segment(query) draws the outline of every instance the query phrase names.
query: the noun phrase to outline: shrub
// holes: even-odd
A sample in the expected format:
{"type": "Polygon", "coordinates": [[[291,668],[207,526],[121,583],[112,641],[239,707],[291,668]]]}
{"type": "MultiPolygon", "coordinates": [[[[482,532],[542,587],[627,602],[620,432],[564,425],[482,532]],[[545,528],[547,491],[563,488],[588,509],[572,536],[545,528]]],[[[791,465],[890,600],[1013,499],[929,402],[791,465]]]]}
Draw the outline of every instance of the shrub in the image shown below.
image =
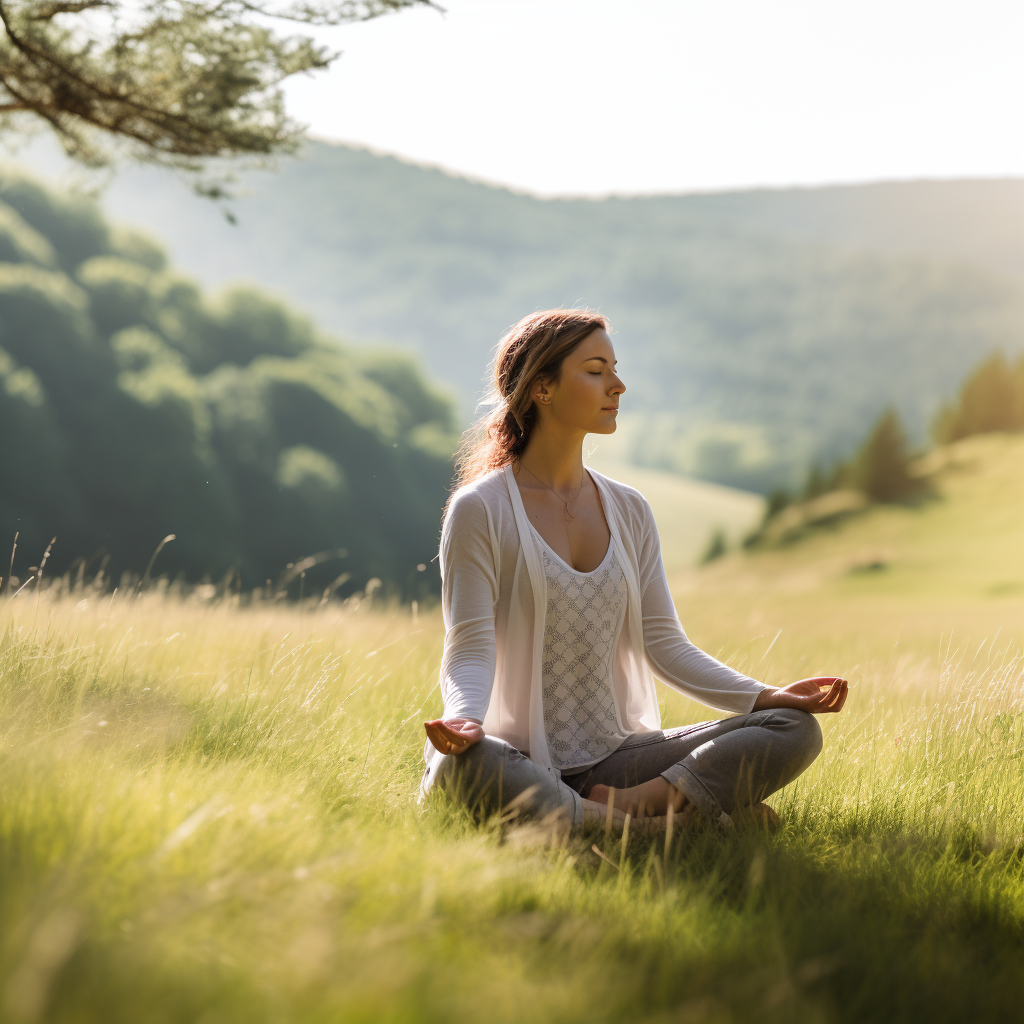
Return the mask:
{"type": "MultiPolygon", "coordinates": [[[[160,560],[161,570],[193,580],[236,572],[244,588],[262,584],[316,551],[343,551],[352,591],[377,577],[409,598],[439,587],[437,572],[416,572],[435,554],[441,509],[450,483],[454,420],[451,404],[425,381],[416,363],[407,356],[360,356],[321,334],[306,317],[251,289],[235,289],[211,303],[194,283],[167,270],[164,254],[148,239],[110,229],[94,207],[0,173],[0,440],[0,540],[5,548],[20,530],[19,557],[36,562],[52,536],[59,537],[49,565],[58,574],[77,557],[107,558],[110,577],[142,572],[161,536],[176,535],[160,560]]],[[[338,565],[312,568],[307,585],[323,585],[338,577],[338,565]]]]}

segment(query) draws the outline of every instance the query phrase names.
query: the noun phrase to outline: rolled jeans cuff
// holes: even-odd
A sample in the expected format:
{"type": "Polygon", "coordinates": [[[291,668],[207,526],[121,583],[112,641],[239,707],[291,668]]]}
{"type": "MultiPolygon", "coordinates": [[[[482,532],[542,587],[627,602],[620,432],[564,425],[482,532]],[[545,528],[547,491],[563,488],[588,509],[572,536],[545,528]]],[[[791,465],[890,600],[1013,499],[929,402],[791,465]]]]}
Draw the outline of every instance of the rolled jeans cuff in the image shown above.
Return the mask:
{"type": "Polygon", "coordinates": [[[725,825],[732,825],[732,819],[723,809],[718,799],[689,768],[680,763],[672,766],[661,773],[662,777],[681,792],[703,814],[725,825]]]}
{"type": "Polygon", "coordinates": [[[571,793],[573,803],[572,814],[572,828],[577,829],[581,828],[584,824],[584,810],[582,797],[574,790],[568,787],[564,787],[571,793]]]}

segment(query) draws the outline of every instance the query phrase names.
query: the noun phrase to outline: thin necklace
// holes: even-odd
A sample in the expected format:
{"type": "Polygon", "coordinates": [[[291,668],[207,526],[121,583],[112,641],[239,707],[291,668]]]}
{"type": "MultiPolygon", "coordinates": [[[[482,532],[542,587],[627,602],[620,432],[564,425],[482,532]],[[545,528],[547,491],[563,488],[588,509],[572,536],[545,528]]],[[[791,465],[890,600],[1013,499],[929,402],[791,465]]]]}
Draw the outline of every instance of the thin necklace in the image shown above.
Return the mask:
{"type": "Polygon", "coordinates": [[[565,522],[577,518],[569,511],[569,506],[576,501],[580,494],[586,478],[586,470],[584,469],[580,486],[575,496],[571,500],[567,502],[553,488],[531,471],[519,459],[519,465],[524,469],[539,482],[554,494],[565,505],[565,514],[568,518],[565,522]]]}

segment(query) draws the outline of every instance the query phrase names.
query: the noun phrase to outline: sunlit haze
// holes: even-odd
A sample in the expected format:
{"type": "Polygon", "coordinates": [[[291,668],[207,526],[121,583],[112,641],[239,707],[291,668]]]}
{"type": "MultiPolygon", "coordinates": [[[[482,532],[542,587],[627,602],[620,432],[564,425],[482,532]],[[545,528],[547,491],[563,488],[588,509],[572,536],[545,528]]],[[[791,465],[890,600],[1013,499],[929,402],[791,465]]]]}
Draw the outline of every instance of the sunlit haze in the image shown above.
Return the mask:
{"type": "Polygon", "coordinates": [[[672,191],[893,179],[1024,175],[1024,61],[1020,61],[1024,5],[1004,0],[720,0],[714,3],[676,0],[444,0],[445,15],[428,8],[321,32],[321,38],[344,54],[329,72],[289,84],[291,111],[321,137],[354,142],[542,194],[672,191]]]}

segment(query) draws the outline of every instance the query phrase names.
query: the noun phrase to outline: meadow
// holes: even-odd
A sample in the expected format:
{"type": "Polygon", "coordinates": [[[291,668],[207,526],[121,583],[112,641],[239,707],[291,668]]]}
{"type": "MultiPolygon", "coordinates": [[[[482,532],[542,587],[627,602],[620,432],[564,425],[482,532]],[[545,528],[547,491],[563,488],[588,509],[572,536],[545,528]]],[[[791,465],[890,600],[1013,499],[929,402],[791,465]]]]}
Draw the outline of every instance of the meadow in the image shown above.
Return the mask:
{"type": "MultiPolygon", "coordinates": [[[[845,673],[853,685],[846,712],[823,718],[825,751],[804,777],[771,800],[783,820],[778,833],[702,831],[666,837],[589,834],[562,838],[508,818],[477,825],[439,799],[417,806],[424,719],[440,711],[435,679],[444,632],[438,611],[355,599],[323,605],[253,602],[204,590],[180,596],[159,586],[135,596],[59,581],[0,601],[0,1019],[13,1022],[362,1022],[477,1021],[814,1022],[1015,1020],[1024,999],[1024,660],[1024,505],[1021,439],[990,438],[955,445],[935,466],[937,496],[917,508],[883,508],[813,531],[787,548],[728,557],[672,576],[681,616],[692,638],[737,667],[774,683],[823,671],[845,673]]],[[[664,691],[666,724],[711,717],[706,710],[664,691]]]]}

